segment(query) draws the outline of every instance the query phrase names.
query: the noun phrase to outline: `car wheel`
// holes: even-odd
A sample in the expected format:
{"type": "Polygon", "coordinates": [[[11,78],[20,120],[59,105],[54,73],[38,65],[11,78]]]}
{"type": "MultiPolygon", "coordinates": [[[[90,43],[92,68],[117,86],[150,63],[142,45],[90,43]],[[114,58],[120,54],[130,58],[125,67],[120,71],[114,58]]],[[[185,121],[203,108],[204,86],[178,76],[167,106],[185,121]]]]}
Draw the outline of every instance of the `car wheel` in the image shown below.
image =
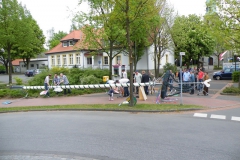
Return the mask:
{"type": "Polygon", "coordinates": [[[220,76],[216,76],[216,80],[220,80],[222,78],[220,76]]]}

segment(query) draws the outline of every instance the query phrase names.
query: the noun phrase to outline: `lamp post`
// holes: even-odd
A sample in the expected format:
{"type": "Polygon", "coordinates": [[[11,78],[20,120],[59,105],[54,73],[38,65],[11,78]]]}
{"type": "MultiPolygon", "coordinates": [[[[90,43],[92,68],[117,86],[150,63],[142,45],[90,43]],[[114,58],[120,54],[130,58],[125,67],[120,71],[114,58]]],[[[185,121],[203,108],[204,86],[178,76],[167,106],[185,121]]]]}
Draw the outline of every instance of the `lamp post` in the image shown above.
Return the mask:
{"type": "Polygon", "coordinates": [[[234,53],[234,57],[235,65],[235,72],[236,70],[236,65],[237,57],[237,53],[234,53]]]}

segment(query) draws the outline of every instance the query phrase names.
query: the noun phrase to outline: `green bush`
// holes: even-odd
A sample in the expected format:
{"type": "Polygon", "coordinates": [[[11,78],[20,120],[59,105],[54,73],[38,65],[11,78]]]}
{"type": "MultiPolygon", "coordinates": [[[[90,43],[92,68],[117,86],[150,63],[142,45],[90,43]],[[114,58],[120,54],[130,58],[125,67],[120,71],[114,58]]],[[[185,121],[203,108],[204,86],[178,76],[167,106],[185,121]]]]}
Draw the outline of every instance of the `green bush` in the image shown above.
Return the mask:
{"type": "Polygon", "coordinates": [[[5,67],[0,65],[0,71],[5,71],[5,67]]]}
{"type": "Polygon", "coordinates": [[[0,98],[1,98],[5,97],[8,93],[8,89],[0,89],[0,98]]]}
{"type": "MultiPolygon", "coordinates": [[[[109,70],[105,69],[87,69],[71,68],[71,69],[59,67],[55,67],[50,70],[48,70],[44,71],[39,74],[35,75],[31,80],[29,80],[27,85],[32,86],[43,86],[44,84],[44,79],[45,79],[47,75],[52,74],[52,79],[55,73],[59,75],[61,73],[65,74],[68,78],[71,85],[90,84],[102,84],[103,82],[103,76],[105,76],[109,74],[109,70]]],[[[0,98],[8,97],[11,98],[21,98],[25,96],[27,91],[29,97],[40,97],[40,92],[44,90],[45,89],[39,90],[40,89],[32,90],[28,90],[28,91],[16,89],[10,89],[5,85],[0,85],[0,98]]],[[[94,93],[105,92],[105,89],[97,88],[95,89],[72,89],[70,95],[80,95],[94,93]]],[[[55,96],[57,95],[51,88],[50,91],[50,96],[55,96]]],[[[58,96],[62,96],[64,94],[59,92],[58,96]]],[[[23,83],[19,81],[17,84],[20,85],[23,83]]],[[[17,81],[18,77],[15,77],[16,81],[17,81]]],[[[52,81],[49,82],[52,84],[52,81]]]]}
{"type": "Polygon", "coordinates": [[[14,77],[15,80],[17,85],[22,85],[23,84],[23,80],[22,79],[18,77],[14,77]]]}
{"type": "Polygon", "coordinates": [[[177,67],[173,64],[167,63],[163,66],[164,72],[164,73],[168,70],[172,70],[172,73],[175,73],[177,71],[177,67]]]}
{"type": "Polygon", "coordinates": [[[236,87],[230,86],[232,87],[226,87],[223,91],[223,93],[233,93],[240,94],[240,89],[236,87]]]}
{"type": "Polygon", "coordinates": [[[234,71],[232,74],[232,80],[235,82],[239,82],[240,71],[234,71]]]}

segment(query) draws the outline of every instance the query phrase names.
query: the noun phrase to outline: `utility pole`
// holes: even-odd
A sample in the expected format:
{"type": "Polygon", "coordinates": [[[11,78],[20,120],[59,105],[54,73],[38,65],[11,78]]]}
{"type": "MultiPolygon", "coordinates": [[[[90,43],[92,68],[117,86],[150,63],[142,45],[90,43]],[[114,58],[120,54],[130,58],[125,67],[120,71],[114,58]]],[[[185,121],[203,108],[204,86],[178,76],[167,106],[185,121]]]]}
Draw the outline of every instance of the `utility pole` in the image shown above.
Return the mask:
{"type": "Polygon", "coordinates": [[[181,99],[180,97],[181,100],[180,105],[184,104],[183,103],[182,98],[182,56],[186,55],[185,54],[185,52],[180,52],[180,95],[181,99]]]}

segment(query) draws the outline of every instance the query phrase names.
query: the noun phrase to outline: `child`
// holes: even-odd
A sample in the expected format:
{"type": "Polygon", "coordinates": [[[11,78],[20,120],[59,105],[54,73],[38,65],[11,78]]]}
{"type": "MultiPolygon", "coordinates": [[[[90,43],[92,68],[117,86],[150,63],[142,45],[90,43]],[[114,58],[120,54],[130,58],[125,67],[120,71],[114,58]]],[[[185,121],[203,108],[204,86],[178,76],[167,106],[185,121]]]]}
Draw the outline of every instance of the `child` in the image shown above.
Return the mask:
{"type": "MultiPolygon", "coordinates": [[[[109,97],[109,101],[113,101],[114,100],[113,97],[114,92],[115,88],[115,86],[110,86],[110,90],[108,92],[109,97]]],[[[114,84],[116,83],[114,81],[110,81],[109,79],[108,83],[109,85],[114,84]]]]}
{"type": "Polygon", "coordinates": [[[113,101],[114,99],[113,100],[113,95],[114,91],[112,87],[110,87],[110,89],[108,93],[109,97],[109,101],[113,101]]]}

